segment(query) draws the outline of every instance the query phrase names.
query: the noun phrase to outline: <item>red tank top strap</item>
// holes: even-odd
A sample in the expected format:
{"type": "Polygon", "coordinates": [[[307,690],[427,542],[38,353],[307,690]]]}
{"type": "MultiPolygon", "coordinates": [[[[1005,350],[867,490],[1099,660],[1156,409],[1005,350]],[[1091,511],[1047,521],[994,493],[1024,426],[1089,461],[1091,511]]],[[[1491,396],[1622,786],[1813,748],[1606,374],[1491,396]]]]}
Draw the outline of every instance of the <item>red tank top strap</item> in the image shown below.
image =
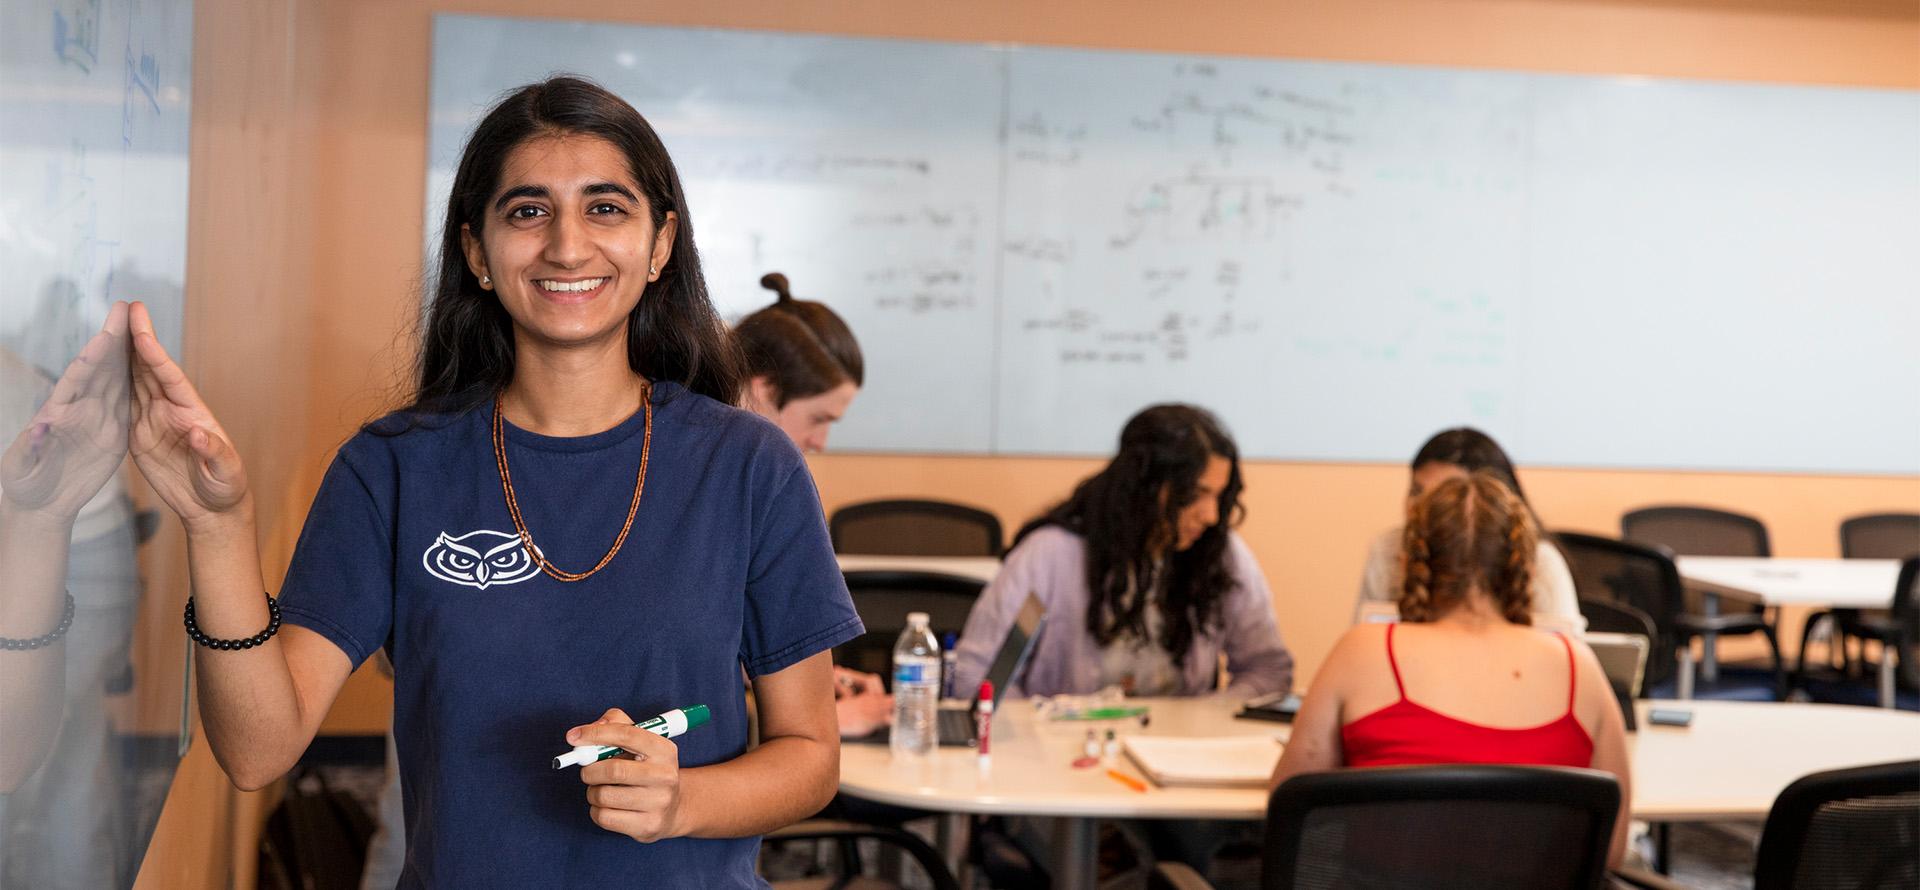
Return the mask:
{"type": "Polygon", "coordinates": [[[1573,712],[1576,700],[1576,685],[1577,669],[1570,642],[1564,633],[1555,631],[1556,635],[1562,640],[1564,649],[1566,649],[1569,667],[1569,696],[1567,712],[1570,716],[1573,712]]]}
{"type": "Polygon", "coordinates": [[[1393,639],[1396,623],[1387,623],[1386,632],[1386,646],[1389,662],[1393,675],[1400,700],[1405,700],[1405,694],[1393,647],[1393,639]]]}

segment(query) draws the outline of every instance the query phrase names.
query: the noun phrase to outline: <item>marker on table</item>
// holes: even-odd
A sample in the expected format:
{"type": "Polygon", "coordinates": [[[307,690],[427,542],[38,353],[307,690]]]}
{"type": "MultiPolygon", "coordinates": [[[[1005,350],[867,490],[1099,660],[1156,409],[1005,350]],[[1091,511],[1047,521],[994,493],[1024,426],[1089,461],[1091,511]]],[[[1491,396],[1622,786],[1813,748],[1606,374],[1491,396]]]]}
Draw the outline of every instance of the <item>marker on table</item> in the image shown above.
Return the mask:
{"type": "Polygon", "coordinates": [[[1088,721],[1113,720],[1145,716],[1150,712],[1147,706],[1108,706],[1089,709],[1075,712],[1071,711],[1064,714],[1059,719],[1088,721]]]}
{"type": "Polygon", "coordinates": [[[1106,775],[1138,793],[1144,793],[1148,791],[1146,784],[1115,769],[1109,768],[1106,775]]]}
{"type": "MultiPolygon", "coordinates": [[[[686,708],[671,710],[637,724],[639,728],[669,739],[677,738],[694,728],[709,722],[711,714],[706,705],[694,705],[686,708]]],[[[578,765],[582,766],[610,758],[625,753],[624,749],[615,746],[587,745],[574,747],[569,753],[553,758],[552,767],[558,769],[578,765]]]]}

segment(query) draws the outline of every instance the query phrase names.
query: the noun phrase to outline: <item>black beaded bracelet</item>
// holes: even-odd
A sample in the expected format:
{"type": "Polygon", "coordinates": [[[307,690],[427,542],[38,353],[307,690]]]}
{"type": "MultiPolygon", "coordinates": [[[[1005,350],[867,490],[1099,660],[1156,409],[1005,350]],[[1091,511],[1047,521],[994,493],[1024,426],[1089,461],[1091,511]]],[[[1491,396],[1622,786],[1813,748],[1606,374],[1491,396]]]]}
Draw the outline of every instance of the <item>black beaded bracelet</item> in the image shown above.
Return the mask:
{"type": "Polygon", "coordinates": [[[0,637],[0,650],[11,651],[23,651],[39,649],[48,646],[62,638],[70,628],[75,614],[75,602],[71,594],[67,592],[62,616],[56,628],[47,634],[28,639],[20,639],[0,637]]]}
{"type": "Polygon", "coordinates": [[[263,631],[249,638],[227,640],[212,638],[204,634],[197,626],[194,603],[191,595],[185,607],[184,625],[189,638],[202,647],[218,650],[233,651],[250,649],[263,644],[277,633],[281,625],[281,614],[276,598],[266,594],[270,615],[270,622],[263,631]]]}

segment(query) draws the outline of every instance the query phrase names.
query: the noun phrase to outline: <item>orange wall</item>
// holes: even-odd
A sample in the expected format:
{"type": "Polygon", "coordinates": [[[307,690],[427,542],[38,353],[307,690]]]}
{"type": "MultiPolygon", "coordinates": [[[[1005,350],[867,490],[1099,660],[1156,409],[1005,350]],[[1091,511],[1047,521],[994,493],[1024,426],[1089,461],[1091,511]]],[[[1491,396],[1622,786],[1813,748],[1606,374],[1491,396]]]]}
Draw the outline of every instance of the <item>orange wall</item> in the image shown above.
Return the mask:
{"type": "MultiPolygon", "coordinates": [[[[491,0],[290,0],[279,4],[199,0],[197,6],[188,366],[235,435],[261,497],[261,530],[269,587],[275,587],[331,449],[390,402],[403,370],[420,266],[431,15],[445,11],[889,36],[1542,70],[1920,88],[1920,7],[1907,0],[1219,0],[1199,3],[1093,0],[994,0],[910,4],[884,0],[746,0],[702,3],[491,0]]],[[[1394,466],[1266,463],[1249,466],[1247,535],[1276,589],[1280,626],[1310,672],[1347,620],[1366,540],[1395,518],[1405,472],[1394,466]]],[[[1750,511],[1768,521],[1783,555],[1829,555],[1839,518],[1872,509],[1920,509],[1920,479],[1531,470],[1523,479],[1550,525],[1609,530],[1624,507],[1655,501],[1699,501],[1750,511]]],[[[812,462],[828,506],[883,495],[923,495],[975,502],[1014,526],[1095,467],[1079,460],[825,455],[812,462]]],[[[351,681],[324,731],[369,733],[384,728],[390,691],[364,670],[351,681]]],[[[150,868],[204,860],[204,832],[182,831],[178,821],[207,810],[170,801],[150,868]]],[[[176,782],[175,796],[202,794],[219,779],[202,758],[176,782]]],[[[232,848],[246,851],[252,836],[235,835],[232,848]]]]}
{"type": "MultiPolygon", "coordinates": [[[[1245,536],[1256,552],[1275,594],[1280,631],[1299,657],[1303,684],[1350,621],[1367,544],[1378,531],[1398,522],[1407,482],[1406,471],[1400,466],[1261,462],[1247,465],[1245,536]]],[[[1633,473],[1523,467],[1520,480],[1545,521],[1554,528],[1616,534],[1622,511],[1658,501],[1715,505],[1754,513],[1768,522],[1777,554],[1785,556],[1838,556],[1837,526],[1845,516],[1880,510],[1920,510],[1920,479],[1689,473],[1633,473]]],[[[1009,532],[1099,467],[1098,462],[1078,460],[845,456],[827,454],[810,461],[828,507],[876,497],[911,496],[937,497],[978,504],[996,513],[1009,532]]],[[[1798,640],[1797,630],[1789,627],[1784,639],[1798,640]]],[[[1409,457],[1419,443],[1408,443],[1409,457]]]]}

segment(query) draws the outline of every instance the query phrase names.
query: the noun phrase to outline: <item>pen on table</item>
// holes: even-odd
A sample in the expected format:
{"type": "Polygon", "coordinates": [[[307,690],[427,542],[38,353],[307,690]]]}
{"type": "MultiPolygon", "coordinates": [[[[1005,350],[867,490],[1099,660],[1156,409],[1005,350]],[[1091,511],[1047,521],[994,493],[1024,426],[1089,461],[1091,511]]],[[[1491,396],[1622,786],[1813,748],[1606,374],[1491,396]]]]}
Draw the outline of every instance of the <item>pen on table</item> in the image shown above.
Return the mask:
{"type": "Polygon", "coordinates": [[[1106,772],[1108,776],[1135,791],[1143,794],[1149,790],[1146,784],[1115,769],[1109,768],[1106,772]]]}
{"type": "MultiPolygon", "coordinates": [[[[694,705],[686,708],[671,710],[639,723],[637,727],[668,739],[676,738],[695,728],[709,722],[711,715],[708,707],[704,705],[694,705]]],[[[566,754],[553,758],[551,767],[556,770],[575,765],[583,766],[625,753],[624,749],[614,746],[588,745],[576,747],[566,754]]]]}

